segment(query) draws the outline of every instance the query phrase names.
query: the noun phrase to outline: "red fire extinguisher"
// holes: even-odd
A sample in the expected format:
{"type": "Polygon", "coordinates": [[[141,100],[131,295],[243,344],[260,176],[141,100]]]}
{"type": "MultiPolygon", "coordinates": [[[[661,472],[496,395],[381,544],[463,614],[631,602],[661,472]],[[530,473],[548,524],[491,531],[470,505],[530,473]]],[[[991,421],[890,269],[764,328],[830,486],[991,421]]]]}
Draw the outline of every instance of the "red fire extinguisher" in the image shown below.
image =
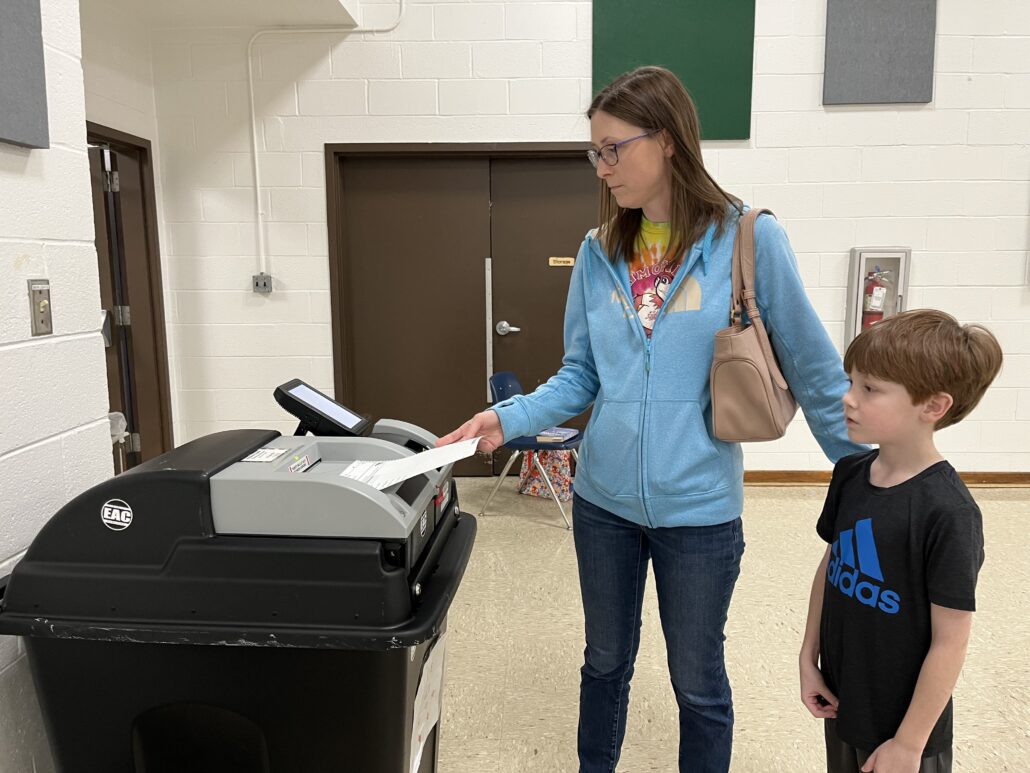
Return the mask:
{"type": "Polygon", "coordinates": [[[862,329],[868,329],[883,319],[888,289],[884,276],[877,266],[875,271],[869,272],[865,279],[863,301],[862,329]]]}

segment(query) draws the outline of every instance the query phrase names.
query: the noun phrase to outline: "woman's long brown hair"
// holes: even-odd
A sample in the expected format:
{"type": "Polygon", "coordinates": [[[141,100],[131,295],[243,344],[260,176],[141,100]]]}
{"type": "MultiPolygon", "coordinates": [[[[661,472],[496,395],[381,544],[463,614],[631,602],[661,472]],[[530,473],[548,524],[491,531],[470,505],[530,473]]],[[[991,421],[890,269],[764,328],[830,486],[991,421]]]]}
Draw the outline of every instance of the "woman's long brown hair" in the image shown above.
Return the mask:
{"type": "MultiPolygon", "coordinates": [[[[586,113],[589,119],[599,110],[647,131],[664,131],[666,141],[673,143],[674,152],[669,160],[672,172],[672,189],[670,223],[671,233],[667,256],[673,263],[682,259],[684,251],[702,236],[713,221],[721,231],[727,214],[727,202],[740,212],[742,204],[739,199],[726,193],[708,174],[704,168],[700,145],[700,130],[696,107],[684,86],[672,72],[662,67],[647,66],[638,68],[615,79],[595,97],[586,113]]],[[[606,185],[601,180],[599,215],[601,241],[611,260],[630,260],[643,216],[640,209],[621,209],[606,185]]]]}

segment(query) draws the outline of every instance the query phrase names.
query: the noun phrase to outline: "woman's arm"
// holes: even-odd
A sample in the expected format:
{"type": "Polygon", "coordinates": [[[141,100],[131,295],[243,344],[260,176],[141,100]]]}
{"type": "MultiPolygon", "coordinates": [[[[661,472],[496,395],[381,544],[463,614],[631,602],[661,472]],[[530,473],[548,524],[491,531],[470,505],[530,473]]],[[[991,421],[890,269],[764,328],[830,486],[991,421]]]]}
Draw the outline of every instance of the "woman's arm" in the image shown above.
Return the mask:
{"type": "Polygon", "coordinates": [[[806,294],[793,251],[782,226],[772,217],[765,215],[759,217],[755,225],[756,294],[759,307],[785,378],[803,411],[810,428],[827,457],[834,462],[844,456],[869,449],[851,441],[847,435],[841,400],[848,388],[848,379],[843,370],[841,358],[806,294]]]}
{"type": "Polygon", "coordinates": [[[594,402],[600,387],[590,341],[587,319],[586,298],[590,257],[589,241],[585,240],[581,246],[572,274],[565,312],[563,365],[555,375],[528,395],[517,396],[494,405],[491,410],[499,417],[505,439],[530,435],[545,427],[558,424],[581,413],[594,402]]]}

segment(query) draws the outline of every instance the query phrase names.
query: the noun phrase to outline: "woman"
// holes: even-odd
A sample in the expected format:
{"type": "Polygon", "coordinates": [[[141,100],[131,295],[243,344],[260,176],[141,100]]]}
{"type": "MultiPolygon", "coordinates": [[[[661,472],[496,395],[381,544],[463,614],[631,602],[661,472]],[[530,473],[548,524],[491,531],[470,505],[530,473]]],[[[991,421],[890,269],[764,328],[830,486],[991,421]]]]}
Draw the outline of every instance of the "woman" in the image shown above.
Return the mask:
{"type": "MultiPolygon", "coordinates": [[[[697,111],[679,79],[661,67],[643,67],[619,77],[599,93],[588,110],[593,148],[587,153],[601,181],[600,228],[588,234],[578,253],[566,306],[564,366],[531,394],[500,402],[440,440],[440,445],[481,435],[480,451],[492,451],[507,439],[528,435],[594,407],[581,450],[573,507],[575,539],[586,630],[578,741],[581,772],[615,771],[625,731],[629,686],[639,641],[641,606],[648,561],[652,562],[671,678],[680,713],[680,771],[728,771],[731,751],[733,717],[731,692],[724,665],[724,625],[742,554],[743,465],[740,445],[721,442],[712,435],[708,376],[716,331],[728,325],[731,288],[731,252],[742,204],[725,193],[703,169],[697,111]]],[[[807,298],[786,235],[774,217],[761,216],[756,224],[757,298],[784,373],[824,451],[831,461],[860,449],[847,439],[840,400],[848,385],[839,356],[807,298]]]]}

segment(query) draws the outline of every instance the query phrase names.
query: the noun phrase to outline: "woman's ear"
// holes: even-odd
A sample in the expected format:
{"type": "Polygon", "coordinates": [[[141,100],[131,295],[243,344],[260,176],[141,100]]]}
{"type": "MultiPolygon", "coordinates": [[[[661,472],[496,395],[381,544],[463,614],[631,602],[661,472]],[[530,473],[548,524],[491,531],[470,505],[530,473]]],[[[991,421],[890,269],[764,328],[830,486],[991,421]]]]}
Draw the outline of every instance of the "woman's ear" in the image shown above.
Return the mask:
{"type": "Polygon", "coordinates": [[[660,145],[666,158],[671,158],[675,153],[675,144],[672,139],[672,138],[666,129],[662,129],[657,136],[660,145]]]}
{"type": "Polygon", "coordinates": [[[938,392],[928,398],[923,404],[922,418],[927,421],[935,424],[943,418],[946,413],[950,410],[954,403],[953,397],[949,394],[945,392],[938,392]]]}

